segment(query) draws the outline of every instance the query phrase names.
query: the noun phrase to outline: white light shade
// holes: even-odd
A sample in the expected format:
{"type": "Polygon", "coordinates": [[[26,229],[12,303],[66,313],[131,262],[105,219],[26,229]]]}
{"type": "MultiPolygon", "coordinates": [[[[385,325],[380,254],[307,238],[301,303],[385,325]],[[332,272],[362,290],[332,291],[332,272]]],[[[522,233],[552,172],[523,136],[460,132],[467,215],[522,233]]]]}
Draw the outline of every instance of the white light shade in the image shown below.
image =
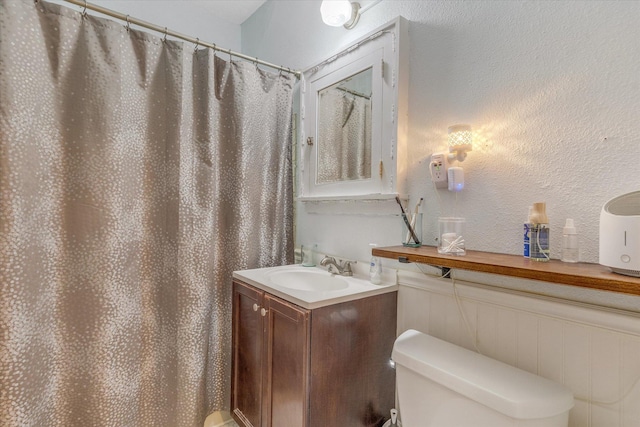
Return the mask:
{"type": "Polygon", "coordinates": [[[337,27],[342,26],[350,20],[352,16],[352,6],[350,0],[323,0],[320,9],[322,18],[324,23],[330,26],[335,26],[337,27]]]}
{"type": "Polygon", "coordinates": [[[457,153],[457,157],[459,161],[463,161],[466,156],[466,152],[472,151],[472,135],[471,126],[467,125],[455,125],[448,128],[448,133],[449,153],[457,153]]]}
{"type": "Polygon", "coordinates": [[[468,151],[472,151],[472,137],[471,126],[467,125],[455,125],[448,128],[449,144],[449,151],[453,152],[461,150],[468,151]]]}

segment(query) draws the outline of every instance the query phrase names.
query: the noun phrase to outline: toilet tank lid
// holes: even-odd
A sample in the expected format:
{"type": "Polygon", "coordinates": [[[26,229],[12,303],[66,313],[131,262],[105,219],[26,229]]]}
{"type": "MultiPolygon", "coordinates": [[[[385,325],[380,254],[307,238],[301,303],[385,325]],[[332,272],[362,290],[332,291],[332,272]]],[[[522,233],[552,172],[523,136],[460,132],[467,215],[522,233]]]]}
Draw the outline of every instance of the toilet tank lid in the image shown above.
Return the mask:
{"type": "Polygon", "coordinates": [[[557,383],[447,342],[414,330],[408,330],[399,336],[395,342],[392,355],[394,362],[454,391],[515,419],[534,419],[550,417],[563,413],[571,409],[574,404],[573,396],[570,390],[557,383]]]}

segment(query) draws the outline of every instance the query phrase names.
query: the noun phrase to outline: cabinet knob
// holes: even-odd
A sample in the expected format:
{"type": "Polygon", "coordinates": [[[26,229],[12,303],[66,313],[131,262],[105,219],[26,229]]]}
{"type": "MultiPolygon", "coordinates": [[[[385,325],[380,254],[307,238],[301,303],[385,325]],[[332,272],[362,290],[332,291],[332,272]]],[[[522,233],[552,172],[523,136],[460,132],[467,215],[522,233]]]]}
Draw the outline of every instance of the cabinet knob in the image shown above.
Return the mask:
{"type": "Polygon", "coordinates": [[[261,314],[263,317],[266,316],[267,312],[267,310],[263,308],[262,308],[260,312],[261,312],[261,314]]]}
{"type": "Polygon", "coordinates": [[[253,311],[258,311],[259,306],[257,305],[259,304],[254,303],[253,306],[253,311]]]}

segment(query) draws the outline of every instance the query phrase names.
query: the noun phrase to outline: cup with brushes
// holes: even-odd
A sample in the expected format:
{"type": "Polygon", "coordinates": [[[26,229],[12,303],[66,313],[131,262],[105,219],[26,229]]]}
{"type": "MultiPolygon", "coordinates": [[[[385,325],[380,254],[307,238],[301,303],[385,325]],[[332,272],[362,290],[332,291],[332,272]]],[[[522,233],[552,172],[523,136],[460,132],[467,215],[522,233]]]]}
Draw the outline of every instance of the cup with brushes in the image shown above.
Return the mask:
{"type": "Polygon", "coordinates": [[[424,198],[419,199],[414,208],[413,212],[407,213],[400,199],[396,195],[396,201],[400,207],[402,220],[402,245],[408,247],[420,247],[422,244],[421,236],[422,222],[422,213],[418,212],[424,198]]]}

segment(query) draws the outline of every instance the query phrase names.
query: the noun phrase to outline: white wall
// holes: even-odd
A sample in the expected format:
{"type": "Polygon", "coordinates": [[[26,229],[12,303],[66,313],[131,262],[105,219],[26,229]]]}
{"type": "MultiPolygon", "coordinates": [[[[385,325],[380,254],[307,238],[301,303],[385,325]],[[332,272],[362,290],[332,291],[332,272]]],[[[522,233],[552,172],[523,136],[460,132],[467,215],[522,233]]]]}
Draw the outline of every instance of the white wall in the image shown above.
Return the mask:
{"type": "MultiPolygon", "coordinates": [[[[437,233],[437,216],[456,213],[467,218],[465,239],[468,249],[513,254],[522,254],[522,225],[532,202],[545,201],[551,225],[552,257],[559,259],[562,227],[566,218],[574,218],[579,232],[582,262],[598,262],[598,222],[601,207],[609,198],[640,189],[640,25],[640,2],[582,1],[383,1],[367,11],[354,31],[324,26],[319,15],[320,1],[288,1],[270,0],[242,25],[242,52],[301,70],[349,45],[354,40],[400,14],[409,20],[410,70],[409,105],[409,191],[412,203],[424,196],[424,241],[433,243],[437,233]],[[447,127],[460,122],[474,126],[474,148],[463,163],[468,187],[457,195],[440,189],[441,207],[430,183],[427,165],[430,154],[445,149],[447,127]]],[[[361,214],[345,214],[339,205],[317,209],[301,203],[297,204],[297,244],[318,242],[319,251],[367,261],[370,241],[386,246],[400,244],[401,225],[398,217],[370,205],[359,206],[361,214]]]]}
{"type": "MultiPolygon", "coordinates": [[[[241,26],[223,21],[213,13],[210,2],[199,0],[162,0],[158,1],[140,0],[89,0],[89,2],[157,25],[209,42],[215,43],[221,47],[239,52],[241,48],[241,26]]],[[[83,8],[58,0],[51,0],[50,2],[64,5],[79,11],[83,8]]],[[[100,14],[90,11],[88,12],[100,17],[100,14]]]]}

